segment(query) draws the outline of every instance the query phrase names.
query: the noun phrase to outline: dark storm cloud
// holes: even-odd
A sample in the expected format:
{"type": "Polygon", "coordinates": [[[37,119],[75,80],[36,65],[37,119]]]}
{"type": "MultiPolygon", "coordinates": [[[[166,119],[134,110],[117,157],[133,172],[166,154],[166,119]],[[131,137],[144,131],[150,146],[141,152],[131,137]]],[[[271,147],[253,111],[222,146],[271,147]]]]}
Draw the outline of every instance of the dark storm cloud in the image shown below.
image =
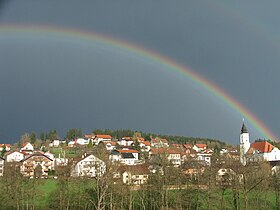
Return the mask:
{"type": "MultiPolygon", "coordinates": [[[[197,89],[185,78],[177,81],[178,74],[163,74],[150,66],[139,63],[125,55],[107,54],[110,50],[100,54],[94,46],[82,47],[74,44],[70,46],[58,40],[20,40],[2,41],[0,48],[2,68],[1,77],[1,117],[2,136],[8,138],[12,130],[17,130],[16,135],[26,131],[57,128],[64,132],[68,127],[82,127],[89,130],[97,127],[142,129],[153,132],[197,136],[216,137],[236,142],[242,117],[204,91],[197,89]]],[[[276,132],[280,119],[277,114],[279,100],[274,93],[278,88],[279,68],[279,48],[272,45],[268,34],[256,33],[256,28],[262,28],[261,24],[250,26],[255,21],[269,23],[272,29],[280,18],[274,6],[260,1],[253,8],[240,2],[221,3],[217,1],[206,2],[190,1],[112,1],[85,1],[81,4],[71,0],[55,2],[19,0],[8,3],[2,11],[1,23],[14,23],[48,25],[91,30],[135,43],[159,52],[193,69],[225,90],[255,113],[276,132]],[[270,10],[270,17],[265,16],[270,10]]],[[[251,127],[253,138],[261,136],[251,127]]]]}

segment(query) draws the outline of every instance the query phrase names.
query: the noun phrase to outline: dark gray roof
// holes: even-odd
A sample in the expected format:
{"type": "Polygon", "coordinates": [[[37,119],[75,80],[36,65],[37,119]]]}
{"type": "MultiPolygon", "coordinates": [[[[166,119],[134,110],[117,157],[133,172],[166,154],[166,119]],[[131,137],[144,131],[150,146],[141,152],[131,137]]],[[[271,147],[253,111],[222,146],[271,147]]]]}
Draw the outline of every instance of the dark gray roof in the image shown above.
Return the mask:
{"type": "Polygon", "coordinates": [[[122,158],[126,159],[127,157],[127,159],[131,158],[135,158],[133,154],[131,153],[122,153],[121,156],[122,154],[122,158]]]}
{"type": "Polygon", "coordinates": [[[243,122],[241,130],[241,134],[244,133],[248,133],[248,131],[244,123],[245,122],[243,122]]]}

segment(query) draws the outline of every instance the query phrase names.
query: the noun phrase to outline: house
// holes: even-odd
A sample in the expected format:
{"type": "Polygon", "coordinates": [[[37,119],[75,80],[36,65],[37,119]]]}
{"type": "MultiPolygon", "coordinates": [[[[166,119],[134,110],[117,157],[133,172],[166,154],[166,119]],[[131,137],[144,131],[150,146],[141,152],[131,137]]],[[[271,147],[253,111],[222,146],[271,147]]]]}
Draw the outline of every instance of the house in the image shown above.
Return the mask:
{"type": "Polygon", "coordinates": [[[68,147],[74,147],[76,143],[74,142],[76,141],[69,141],[68,143],[68,147]]]}
{"type": "Polygon", "coordinates": [[[109,141],[111,142],[103,142],[104,147],[105,145],[106,150],[111,151],[115,149],[116,149],[117,143],[118,142],[109,141]]]}
{"type": "Polygon", "coordinates": [[[84,138],[92,140],[94,140],[95,136],[95,134],[86,134],[85,133],[84,138]]]}
{"type": "Polygon", "coordinates": [[[246,158],[248,162],[260,161],[264,160],[265,161],[279,161],[280,159],[280,151],[278,148],[274,146],[270,143],[266,141],[259,141],[261,142],[256,142],[251,144],[249,149],[247,153],[246,154],[246,158]]]}
{"type": "Polygon", "coordinates": [[[123,166],[121,168],[121,175],[122,181],[124,184],[133,185],[140,185],[145,184],[147,183],[150,172],[147,164],[141,164],[141,165],[123,166]]]}
{"type": "Polygon", "coordinates": [[[165,148],[169,147],[169,145],[168,140],[157,137],[155,138],[151,138],[151,146],[157,148],[161,148],[161,147],[165,148]]]}
{"type": "Polygon", "coordinates": [[[140,142],[139,144],[141,148],[141,151],[149,152],[151,149],[151,142],[147,141],[142,141],[144,142],[140,142]]]}
{"type": "Polygon", "coordinates": [[[9,144],[0,144],[0,151],[2,151],[5,146],[5,150],[7,151],[10,151],[12,146],[9,144]]]}
{"type": "Polygon", "coordinates": [[[16,151],[9,151],[11,152],[7,152],[5,155],[6,161],[9,162],[19,162],[24,159],[24,154],[22,152],[16,151]]]}
{"type": "Polygon", "coordinates": [[[135,141],[131,138],[133,137],[124,137],[118,141],[119,145],[124,146],[131,146],[134,142],[135,141]]]}
{"type": "Polygon", "coordinates": [[[20,152],[23,152],[28,154],[32,154],[34,150],[34,146],[30,143],[28,142],[26,143],[21,147],[20,152]]]}
{"type": "Polygon", "coordinates": [[[207,146],[206,144],[195,144],[193,147],[193,148],[196,152],[200,152],[206,150],[207,146]]]}
{"type": "Polygon", "coordinates": [[[64,140],[53,140],[52,143],[49,144],[49,147],[58,147],[62,144],[65,144],[67,142],[64,140]]]}
{"type": "Polygon", "coordinates": [[[1,157],[0,158],[0,176],[3,176],[4,172],[4,165],[5,159],[1,157]]]}
{"type": "Polygon", "coordinates": [[[95,137],[93,141],[95,144],[99,144],[101,142],[108,142],[112,141],[112,137],[110,135],[102,134],[99,134],[95,135],[95,137]]]}
{"type": "Polygon", "coordinates": [[[82,156],[83,157],[76,160],[75,160],[73,168],[71,172],[71,176],[76,177],[83,176],[92,177],[101,176],[105,173],[106,169],[106,167],[105,162],[95,156],[91,154],[89,155],[86,154],[82,156]]]}
{"type": "Polygon", "coordinates": [[[139,152],[137,150],[127,149],[123,149],[119,150],[113,150],[110,155],[110,158],[112,162],[116,162],[117,161],[123,164],[128,165],[133,165],[141,163],[141,161],[139,161],[139,152]]]}
{"type": "Polygon", "coordinates": [[[37,152],[30,155],[27,155],[24,159],[20,161],[22,164],[20,170],[23,175],[23,176],[32,177],[44,177],[48,176],[48,173],[49,171],[54,169],[54,167],[53,160],[41,153],[37,153],[37,152]]]}
{"type": "Polygon", "coordinates": [[[208,149],[201,151],[196,153],[196,157],[198,161],[202,161],[206,162],[207,165],[211,165],[211,159],[213,152],[212,150],[208,149]]]}
{"type": "Polygon", "coordinates": [[[164,156],[163,155],[167,157],[167,160],[175,166],[177,166],[181,165],[182,161],[182,154],[184,153],[183,150],[175,148],[171,149],[172,148],[151,148],[150,155],[152,160],[160,156],[164,156]]]}
{"type": "Polygon", "coordinates": [[[90,140],[85,138],[77,138],[76,140],[75,138],[75,143],[76,145],[80,145],[85,146],[83,145],[88,145],[90,140]]]}

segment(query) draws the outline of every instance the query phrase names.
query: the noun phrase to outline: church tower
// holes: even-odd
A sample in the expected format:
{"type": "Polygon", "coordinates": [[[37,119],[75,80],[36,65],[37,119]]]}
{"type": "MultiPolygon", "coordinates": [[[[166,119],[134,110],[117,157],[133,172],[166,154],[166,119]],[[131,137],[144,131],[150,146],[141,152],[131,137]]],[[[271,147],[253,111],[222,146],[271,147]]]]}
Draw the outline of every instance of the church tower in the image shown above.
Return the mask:
{"type": "Polygon", "coordinates": [[[243,122],[240,135],[240,160],[243,165],[246,165],[246,160],[245,156],[250,147],[249,137],[249,133],[244,123],[244,119],[243,122]]]}

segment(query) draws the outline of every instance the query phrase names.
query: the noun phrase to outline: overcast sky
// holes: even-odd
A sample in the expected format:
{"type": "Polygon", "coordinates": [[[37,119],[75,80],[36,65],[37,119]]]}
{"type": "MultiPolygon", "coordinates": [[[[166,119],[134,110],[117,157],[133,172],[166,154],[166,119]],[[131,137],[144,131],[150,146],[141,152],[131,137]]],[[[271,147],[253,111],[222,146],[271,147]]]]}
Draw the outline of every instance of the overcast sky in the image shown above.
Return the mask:
{"type": "MultiPolygon", "coordinates": [[[[206,90],[191,82],[188,78],[173,71],[152,60],[147,59],[109,45],[98,43],[41,34],[4,34],[0,34],[0,142],[16,142],[22,133],[34,131],[38,133],[52,129],[57,129],[63,138],[68,128],[82,128],[84,132],[90,132],[95,128],[130,129],[164,134],[214,138],[237,144],[243,116],[206,90]]],[[[105,1],[85,0],[81,1],[71,0],[50,1],[36,0],[13,0],[0,3],[0,24],[5,24],[53,26],[70,29],[92,31],[135,44],[157,52],[193,70],[221,88],[251,111],[279,137],[279,125],[280,119],[278,110],[280,99],[278,92],[280,73],[280,42],[279,14],[280,2],[263,1],[259,0],[249,1],[197,1],[175,0],[153,1],[147,0],[135,1],[115,0],[105,1]]],[[[247,123],[252,139],[264,137],[248,122],[247,123]]]]}

